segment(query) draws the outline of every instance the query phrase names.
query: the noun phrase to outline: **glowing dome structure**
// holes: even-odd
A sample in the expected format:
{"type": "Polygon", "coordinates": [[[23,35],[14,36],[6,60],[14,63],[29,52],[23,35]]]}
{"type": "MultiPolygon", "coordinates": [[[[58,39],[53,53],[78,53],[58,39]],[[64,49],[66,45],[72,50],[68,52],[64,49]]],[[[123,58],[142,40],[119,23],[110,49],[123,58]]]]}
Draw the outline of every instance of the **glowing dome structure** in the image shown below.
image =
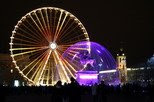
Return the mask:
{"type": "Polygon", "coordinates": [[[88,75],[89,76],[93,76],[88,74],[91,73],[96,75],[96,71],[97,72],[98,78],[95,76],[94,77],[98,79],[99,77],[99,79],[104,81],[109,84],[113,84],[119,82],[118,79],[118,75],[116,69],[116,62],[112,55],[111,54],[106,48],[95,42],[83,41],[81,42],[79,42],[70,47],[64,52],[63,57],[74,67],[76,68],[74,69],[80,69],[78,68],[82,69],[77,72],[81,74],[76,76],[78,76],[82,78],[82,79],[78,78],[77,78],[79,81],[79,83],[81,79],[83,83],[83,78],[82,76],[79,76],[84,74],[84,78],[86,79],[87,78],[89,79],[88,75]],[[87,76],[85,76],[85,72],[87,72],[87,76]]]}
{"type": "Polygon", "coordinates": [[[73,66],[76,67],[80,67],[82,70],[79,71],[102,71],[107,70],[116,69],[116,64],[115,60],[111,54],[106,48],[95,42],[83,41],[84,42],[79,42],[68,48],[63,55],[64,58],[68,60],[67,61],[75,65],[73,66]]]}

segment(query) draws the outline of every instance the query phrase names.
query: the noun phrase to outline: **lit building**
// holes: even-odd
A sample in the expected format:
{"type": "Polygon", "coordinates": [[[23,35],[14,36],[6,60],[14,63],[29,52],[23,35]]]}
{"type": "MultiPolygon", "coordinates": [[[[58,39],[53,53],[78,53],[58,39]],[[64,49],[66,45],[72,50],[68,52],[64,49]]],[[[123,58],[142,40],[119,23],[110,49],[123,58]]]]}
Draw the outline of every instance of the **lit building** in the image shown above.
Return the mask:
{"type": "Polygon", "coordinates": [[[119,53],[117,55],[117,68],[119,72],[119,78],[121,82],[122,83],[126,83],[127,81],[127,70],[126,61],[126,57],[122,48],[121,48],[119,53]]]}

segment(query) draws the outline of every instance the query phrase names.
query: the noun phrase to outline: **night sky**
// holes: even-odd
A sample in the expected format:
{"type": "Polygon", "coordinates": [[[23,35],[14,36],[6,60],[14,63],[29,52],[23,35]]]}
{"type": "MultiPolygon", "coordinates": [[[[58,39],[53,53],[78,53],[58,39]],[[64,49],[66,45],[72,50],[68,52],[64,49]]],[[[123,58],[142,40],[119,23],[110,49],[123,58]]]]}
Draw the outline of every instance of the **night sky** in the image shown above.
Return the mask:
{"type": "Polygon", "coordinates": [[[18,21],[23,16],[27,13],[34,9],[41,7],[50,6],[58,7],[66,10],[70,12],[76,16],[83,24],[87,30],[89,34],[91,40],[100,44],[106,47],[112,54],[115,58],[117,52],[122,45],[127,56],[128,66],[137,65],[137,64],[145,62],[148,58],[154,54],[154,11],[153,7],[154,3],[146,1],[138,0],[111,0],[96,0],[82,0],[3,0],[0,4],[0,53],[9,53],[9,47],[10,37],[15,26],[18,21]]]}

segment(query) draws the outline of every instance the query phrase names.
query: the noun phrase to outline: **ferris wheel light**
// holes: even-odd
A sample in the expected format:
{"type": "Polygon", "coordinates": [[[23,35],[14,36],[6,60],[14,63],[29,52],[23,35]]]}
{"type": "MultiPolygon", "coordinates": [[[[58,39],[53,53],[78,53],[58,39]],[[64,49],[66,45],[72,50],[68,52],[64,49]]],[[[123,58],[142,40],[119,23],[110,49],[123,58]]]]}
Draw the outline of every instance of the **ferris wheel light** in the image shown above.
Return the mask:
{"type": "Polygon", "coordinates": [[[11,61],[14,63],[16,63],[16,61],[11,61]]]}
{"type": "Polygon", "coordinates": [[[11,36],[10,38],[13,39],[15,38],[11,36]]]}
{"type": "MultiPolygon", "coordinates": [[[[75,65],[66,59],[68,58],[63,58],[62,56],[63,54],[69,47],[77,42],[82,41],[89,41],[89,37],[87,32],[85,28],[81,22],[73,15],[67,11],[59,8],[53,7],[42,7],[44,8],[39,8],[32,11],[28,13],[20,19],[12,32],[12,36],[10,38],[10,52],[13,62],[14,66],[18,71],[24,79],[25,78],[27,82],[28,80],[29,85],[36,85],[34,86],[44,85],[48,86],[52,85],[52,86],[56,84],[59,79],[63,83],[70,83],[70,77],[71,77],[75,78],[75,74],[77,71],[83,69],[81,68],[77,68],[80,66],[73,66],[75,65]],[[54,21],[54,24],[50,23],[54,21]],[[54,17],[50,16],[54,15],[54,17]]],[[[72,57],[75,51],[73,49],[72,52],[68,52],[68,53],[72,57]]],[[[78,48],[78,47],[74,49],[84,50],[83,49],[85,48],[78,48]]]]}
{"type": "MultiPolygon", "coordinates": [[[[11,45],[13,45],[13,43],[8,43],[11,45]]],[[[10,51],[11,51],[11,50],[10,49],[10,51]]]]}
{"type": "Polygon", "coordinates": [[[16,31],[12,31],[12,33],[16,33],[16,31]]]}
{"type": "Polygon", "coordinates": [[[15,28],[19,27],[17,26],[16,24],[15,28]]]}
{"type": "Polygon", "coordinates": [[[57,47],[56,43],[51,42],[53,43],[50,44],[50,48],[53,50],[57,48],[57,47]]]}
{"type": "Polygon", "coordinates": [[[18,23],[22,23],[22,21],[18,21],[18,23]]]}

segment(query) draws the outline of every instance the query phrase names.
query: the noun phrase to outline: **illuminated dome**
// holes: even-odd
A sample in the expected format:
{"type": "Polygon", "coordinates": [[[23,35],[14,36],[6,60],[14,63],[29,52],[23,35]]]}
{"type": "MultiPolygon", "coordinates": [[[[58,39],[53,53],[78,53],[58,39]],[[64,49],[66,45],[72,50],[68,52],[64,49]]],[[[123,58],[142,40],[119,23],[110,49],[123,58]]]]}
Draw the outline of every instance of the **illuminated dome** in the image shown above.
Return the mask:
{"type": "Polygon", "coordinates": [[[83,41],[84,42],[79,42],[75,44],[70,47],[63,53],[62,57],[64,57],[70,64],[71,65],[76,69],[80,69],[76,74],[76,78],[78,82],[82,85],[91,85],[97,82],[104,81],[106,84],[115,85],[119,84],[118,72],[116,69],[116,64],[115,60],[111,54],[106,48],[95,42],[83,41]]]}
{"type": "Polygon", "coordinates": [[[115,60],[111,54],[106,48],[95,42],[82,41],[84,42],[79,42],[75,44],[70,47],[64,52],[63,57],[66,57],[64,58],[73,65],[75,66],[73,67],[80,67],[82,70],[79,71],[103,71],[107,70],[116,69],[116,64],[115,60]]]}

